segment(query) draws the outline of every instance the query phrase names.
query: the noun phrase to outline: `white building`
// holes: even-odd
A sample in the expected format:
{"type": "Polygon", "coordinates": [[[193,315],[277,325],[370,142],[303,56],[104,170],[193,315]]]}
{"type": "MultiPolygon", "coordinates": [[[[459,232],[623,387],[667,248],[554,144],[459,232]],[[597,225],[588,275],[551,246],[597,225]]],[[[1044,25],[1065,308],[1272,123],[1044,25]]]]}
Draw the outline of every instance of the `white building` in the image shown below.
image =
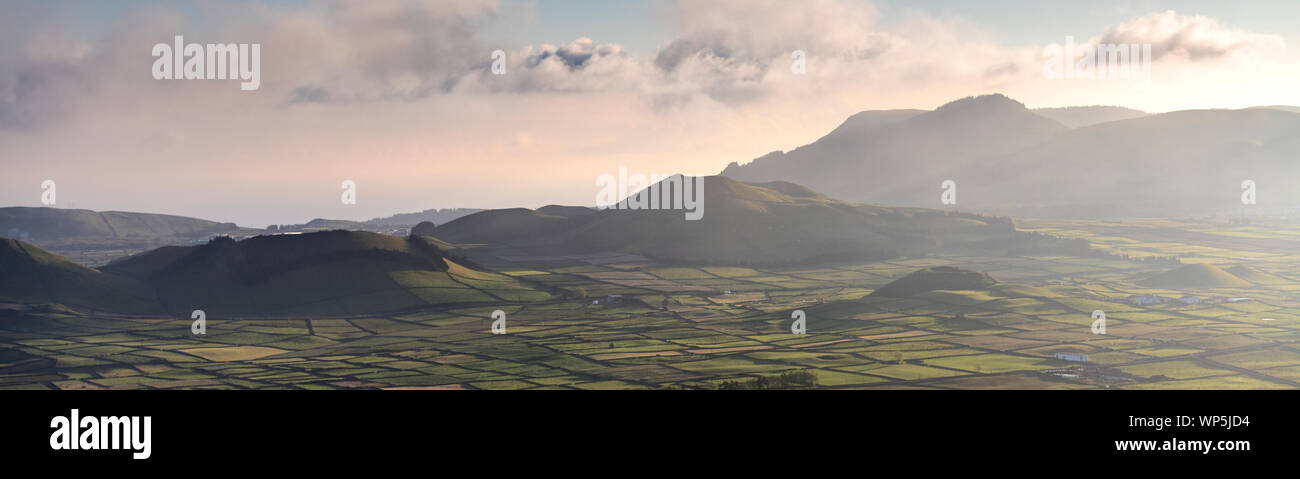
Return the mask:
{"type": "Polygon", "coordinates": [[[1088,356],[1085,354],[1079,355],[1075,354],[1061,353],[1056,353],[1055,358],[1057,359],[1075,362],[1088,362],[1088,356]]]}

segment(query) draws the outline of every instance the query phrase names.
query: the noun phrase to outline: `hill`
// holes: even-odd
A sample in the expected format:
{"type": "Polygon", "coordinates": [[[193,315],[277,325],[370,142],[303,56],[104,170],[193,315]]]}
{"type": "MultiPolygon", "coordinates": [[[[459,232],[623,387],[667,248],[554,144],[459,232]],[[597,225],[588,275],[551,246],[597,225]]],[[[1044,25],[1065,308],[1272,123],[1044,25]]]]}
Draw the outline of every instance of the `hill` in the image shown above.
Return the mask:
{"type": "Polygon", "coordinates": [[[946,290],[962,291],[967,290],[977,291],[988,289],[998,282],[986,273],[944,266],[924,269],[911,273],[876,290],[869,296],[906,298],[933,291],[946,290]]]}
{"type": "Polygon", "coordinates": [[[464,216],[482,211],[481,209],[467,208],[446,208],[442,209],[431,209],[416,213],[403,213],[381,218],[376,218],[366,221],[365,224],[373,226],[412,226],[427,221],[440,225],[464,216]]]}
{"type": "Polygon", "coordinates": [[[1130,217],[1171,217],[1217,213],[1240,214],[1243,181],[1249,179],[1258,182],[1258,209],[1280,211],[1300,202],[1300,190],[1285,187],[1275,179],[1300,177],[1300,164],[1293,160],[1300,156],[1300,114],[1270,109],[1181,111],[1107,123],[1072,130],[1042,144],[988,163],[984,168],[962,173],[962,208],[1021,216],[1130,217]]]}
{"type": "Polygon", "coordinates": [[[1300,113],[1300,107],[1293,106],[1277,105],[1273,105],[1269,106],[1265,106],[1253,107],[1251,108],[1264,109],[1272,109],[1291,112],[1294,113],[1300,113]]]}
{"type": "Polygon", "coordinates": [[[235,231],[237,227],[232,223],[221,223],[193,218],[169,215],[109,211],[105,212],[54,208],[7,207],[0,209],[0,231],[25,233],[32,241],[59,241],[81,239],[119,239],[123,240],[174,237],[194,238],[235,231]]]}
{"type": "Polygon", "coordinates": [[[597,211],[596,209],[585,207],[575,206],[553,205],[547,205],[535,210],[537,213],[550,216],[559,216],[569,218],[588,215],[597,211]]]}
{"type": "Polygon", "coordinates": [[[1147,112],[1116,106],[1083,106],[1081,107],[1047,108],[1033,109],[1033,113],[1056,121],[1072,129],[1103,123],[1142,117],[1147,115],[1147,112]]]}
{"type": "Polygon", "coordinates": [[[790,182],[744,183],[723,176],[703,177],[703,217],[697,221],[686,221],[682,210],[642,210],[608,209],[571,218],[524,209],[490,210],[462,218],[437,228],[439,238],[456,243],[482,243],[506,246],[539,255],[556,255],[607,252],[633,253],[672,263],[778,265],[815,261],[832,261],[969,251],[993,253],[1037,241],[1016,231],[1008,219],[933,210],[854,204],[835,200],[790,182]]]}
{"type": "Polygon", "coordinates": [[[1000,94],[957,100],[931,112],[863,112],[817,141],[788,152],[774,152],[744,164],[730,163],[721,175],[746,182],[791,181],[846,201],[939,208],[942,181],[952,179],[959,185],[958,208],[997,215],[1053,217],[1178,217],[1192,215],[1240,213],[1243,180],[1256,181],[1259,211],[1279,213],[1300,202],[1300,190],[1284,186],[1275,179],[1300,177],[1300,136],[1300,114],[1291,108],[1265,107],[1240,110],[1193,110],[1154,114],[1116,107],[1080,107],[1028,110],[1021,104],[1000,94]]]}
{"type": "Polygon", "coordinates": [[[203,309],[211,318],[247,316],[335,316],[380,313],[446,304],[547,300],[552,295],[534,289],[509,276],[473,269],[448,257],[427,238],[386,236],[367,232],[331,231],[296,235],[259,236],[239,242],[223,236],[200,246],[161,248],[120,260],[96,271],[29,244],[7,238],[0,242],[0,301],[28,304],[55,303],[79,309],[121,313],[187,315],[194,309],[203,309]]]}
{"type": "Polygon", "coordinates": [[[104,270],[153,284],[168,311],[203,309],[213,315],[269,314],[274,315],[341,315],[400,310],[443,303],[503,301],[505,297],[530,300],[548,299],[549,295],[529,288],[510,277],[470,269],[447,258],[434,242],[418,237],[395,237],[365,232],[341,230],[293,235],[260,236],[241,241],[221,237],[201,246],[157,250],[110,264],[104,270]]]}
{"type": "Polygon", "coordinates": [[[845,201],[916,206],[938,206],[939,184],[971,164],[982,164],[989,158],[1013,153],[1043,142],[1067,130],[1062,124],[1035,114],[1019,103],[1000,94],[956,100],[930,112],[904,111],[859,113],[821,139],[786,153],[775,152],[742,165],[733,162],[720,175],[747,182],[790,181],[845,201]]]}
{"type": "Polygon", "coordinates": [[[0,237],[0,301],[27,304],[53,303],[80,309],[142,314],[160,314],[162,310],[152,289],[147,283],[118,275],[87,268],[29,243],[0,237]]]}
{"type": "Polygon", "coordinates": [[[1269,274],[1247,266],[1241,265],[1236,265],[1223,270],[1228,273],[1241,279],[1253,283],[1274,283],[1278,282],[1287,283],[1288,281],[1275,275],[1269,274]]]}
{"type": "Polygon", "coordinates": [[[180,216],[112,211],[106,212],[53,208],[9,207],[0,209],[0,236],[22,240],[86,265],[100,265],[123,256],[162,246],[193,244],[217,235],[252,234],[254,230],[240,228],[232,223],[222,223],[180,216]]]}
{"type": "Polygon", "coordinates": [[[512,241],[536,235],[547,235],[557,233],[568,224],[571,217],[558,214],[550,214],[537,210],[531,210],[524,208],[511,208],[509,209],[487,210],[460,218],[438,227],[437,231],[440,239],[454,243],[496,243],[512,241]]]}
{"type": "Polygon", "coordinates": [[[1194,264],[1183,266],[1148,278],[1137,283],[1141,286],[1164,289],[1201,289],[1249,287],[1250,283],[1216,266],[1205,264],[1194,264]]]}

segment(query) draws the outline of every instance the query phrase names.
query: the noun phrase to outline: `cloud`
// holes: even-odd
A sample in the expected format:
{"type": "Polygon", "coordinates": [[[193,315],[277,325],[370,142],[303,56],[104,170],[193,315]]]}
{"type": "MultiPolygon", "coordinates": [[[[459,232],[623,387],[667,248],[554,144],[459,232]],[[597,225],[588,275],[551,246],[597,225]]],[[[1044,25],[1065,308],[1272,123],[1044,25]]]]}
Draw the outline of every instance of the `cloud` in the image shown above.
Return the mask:
{"type": "Polygon", "coordinates": [[[66,112],[71,106],[71,99],[62,93],[86,87],[88,78],[81,74],[81,67],[88,55],[89,47],[66,27],[51,20],[63,12],[59,6],[38,2],[18,2],[5,6],[5,18],[0,24],[0,68],[0,128],[30,128],[38,125],[44,116],[66,112]]]}
{"type": "Polygon", "coordinates": [[[474,0],[444,1],[425,0],[394,2],[348,1],[326,10],[287,11],[274,16],[264,35],[270,72],[263,77],[292,79],[287,88],[295,101],[342,102],[388,100],[411,100],[451,91],[463,76],[486,65],[490,50],[477,33],[499,13],[500,6],[497,0],[474,0]],[[273,52],[275,64],[269,63],[273,52]]]}
{"type": "MultiPolygon", "coordinates": [[[[1033,106],[1106,103],[1160,111],[1196,100],[1212,106],[1288,103],[1294,61],[1260,72],[1196,61],[1161,69],[1155,79],[1162,86],[1135,93],[1126,84],[1046,82],[1041,76],[1041,46],[1002,46],[981,28],[947,16],[939,18],[904,8],[885,25],[869,2],[854,0],[676,2],[666,10],[674,34],[652,51],[634,51],[575,32],[555,43],[503,44],[491,35],[529,5],[494,0],[267,2],[253,0],[235,9],[217,2],[125,4],[87,28],[82,6],[66,2],[7,2],[0,29],[0,204],[38,204],[40,181],[59,180],[60,194],[90,208],[157,211],[257,224],[299,222],[312,217],[366,218],[426,207],[540,205],[553,202],[589,204],[593,176],[624,166],[644,172],[715,173],[728,163],[807,143],[862,109],[929,108],[959,97],[1000,91],[1033,106]],[[150,47],[179,33],[192,42],[262,43],[262,89],[241,93],[236,83],[217,81],[156,81],[150,77],[150,47]],[[358,209],[339,209],[337,186],[342,179],[357,179],[363,192],[358,209]],[[492,50],[506,50],[508,75],[491,75],[492,50]],[[791,52],[806,52],[806,75],[793,74],[791,52]],[[1250,85],[1225,92],[1223,84],[1250,85]]],[[[1226,30],[1210,20],[1175,17],[1177,27],[1161,27],[1152,14],[1111,29],[1116,39],[1137,38],[1138,24],[1153,23],[1141,37],[1169,44],[1167,58],[1242,55],[1274,44],[1272,36],[1226,30]]]]}
{"type": "Polygon", "coordinates": [[[544,44],[528,47],[506,54],[506,75],[493,75],[487,63],[461,78],[456,91],[460,93],[489,93],[580,92],[637,91],[646,80],[644,75],[648,73],[642,60],[628,53],[619,44],[596,44],[588,37],[581,37],[565,45],[544,44]]]}
{"type": "Polygon", "coordinates": [[[801,3],[801,8],[789,8],[789,3],[776,0],[720,0],[711,2],[677,1],[671,9],[679,24],[680,35],[655,53],[652,63],[666,81],[666,95],[702,94],[725,103],[752,100],[766,93],[759,87],[778,71],[789,72],[792,52],[801,51],[820,64],[811,74],[828,73],[837,68],[833,64],[869,62],[897,45],[897,41],[889,35],[872,31],[878,13],[871,3],[834,0],[809,0],[801,3]]]}
{"type": "Polygon", "coordinates": [[[1153,61],[1168,57],[1194,61],[1209,61],[1280,50],[1286,46],[1280,35],[1262,34],[1226,28],[1215,19],[1199,15],[1185,16],[1170,10],[1145,15],[1121,24],[1104,32],[1097,42],[1108,44],[1151,44],[1153,61]]]}

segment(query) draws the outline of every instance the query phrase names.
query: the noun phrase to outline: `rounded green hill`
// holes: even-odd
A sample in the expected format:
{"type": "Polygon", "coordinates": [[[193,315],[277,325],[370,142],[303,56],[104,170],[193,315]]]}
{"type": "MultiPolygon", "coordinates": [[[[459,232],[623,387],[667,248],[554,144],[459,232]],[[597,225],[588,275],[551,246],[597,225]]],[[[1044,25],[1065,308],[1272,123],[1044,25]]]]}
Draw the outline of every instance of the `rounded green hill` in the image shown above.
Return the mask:
{"type": "Polygon", "coordinates": [[[985,290],[998,282],[986,273],[945,266],[924,269],[914,272],[884,286],[872,293],[871,296],[895,297],[909,297],[932,291],[943,290],[985,290]]]}

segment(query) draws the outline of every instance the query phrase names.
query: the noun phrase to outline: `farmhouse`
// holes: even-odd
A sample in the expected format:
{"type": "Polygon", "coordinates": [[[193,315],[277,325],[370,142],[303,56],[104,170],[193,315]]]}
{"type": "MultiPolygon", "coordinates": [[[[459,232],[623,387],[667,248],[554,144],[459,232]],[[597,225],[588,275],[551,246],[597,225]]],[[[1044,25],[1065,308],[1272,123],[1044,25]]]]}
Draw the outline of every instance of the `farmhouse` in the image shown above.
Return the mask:
{"type": "Polygon", "coordinates": [[[1172,299],[1150,294],[1138,295],[1130,296],[1127,300],[1131,303],[1139,305],[1153,305],[1162,304],[1170,301],[1172,299]]]}

